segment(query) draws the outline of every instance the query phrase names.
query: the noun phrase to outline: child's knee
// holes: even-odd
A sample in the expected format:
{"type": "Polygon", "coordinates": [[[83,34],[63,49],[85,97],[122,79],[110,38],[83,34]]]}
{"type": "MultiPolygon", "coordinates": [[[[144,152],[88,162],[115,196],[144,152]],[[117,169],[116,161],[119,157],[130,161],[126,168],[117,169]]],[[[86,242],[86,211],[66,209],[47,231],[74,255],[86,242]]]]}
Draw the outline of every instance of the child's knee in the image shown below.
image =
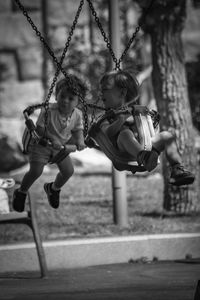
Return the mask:
{"type": "Polygon", "coordinates": [[[74,168],[75,167],[71,166],[69,171],[69,175],[70,177],[73,176],[74,172],[74,168]]]}
{"type": "Polygon", "coordinates": [[[126,138],[130,138],[132,135],[132,131],[131,133],[130,129],[125,129],[121,131],[118,136],[118,140],[122,142],[124,142],[128,139],[126,138]]]}
{"type": "Polygon", "coordinates": [[[35,164],[31,164],[30,167],[29,172],[28,172],[32,177],[37,178],[41,176],[43,172],[43,168],[45,167],[35,164]]]}
{"type": "Polygon", "coordinates": [[[74,173],[74,168],[72,164],[70,167],[69,165],[67,169],[66,167],[63,171],[62,169],[62,174],[64,178],[68,178],[72,177],[74,173]]]}
{"type": "Polygon", "coordinates": [[[129,130],[127,129],[123,130],[119,133],[117,140],[117,144],[120,150],[123,151],[124,151],[124,145],[129,137],[130,135],[129,130]]]}

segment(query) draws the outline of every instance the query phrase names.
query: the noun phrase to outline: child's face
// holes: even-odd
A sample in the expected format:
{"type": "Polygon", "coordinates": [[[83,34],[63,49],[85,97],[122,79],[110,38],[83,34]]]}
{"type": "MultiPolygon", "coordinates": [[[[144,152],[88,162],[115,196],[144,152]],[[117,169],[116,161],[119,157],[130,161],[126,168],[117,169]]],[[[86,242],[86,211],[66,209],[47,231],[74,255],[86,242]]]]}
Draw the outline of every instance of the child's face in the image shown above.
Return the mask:
{"type": "Polygon", "coordinates": [[[78,105],[78,96],[73,94],[73,93],[68,92],[68,94],[66,94],[62,93],[62,90],[58,93],[57,98],[58,108],[60,112],[64,114],[68,114],[72,113],[73,109],[78,105]]]}
{"type": "Polygon", "coordinates": [[[113,84],[105,84],[105,83],[101,86],[102,100],[106,109],[116,109],[123,105],[125,101],[124,93],[123,93],[122,89],[119,88],[113,84]]]}

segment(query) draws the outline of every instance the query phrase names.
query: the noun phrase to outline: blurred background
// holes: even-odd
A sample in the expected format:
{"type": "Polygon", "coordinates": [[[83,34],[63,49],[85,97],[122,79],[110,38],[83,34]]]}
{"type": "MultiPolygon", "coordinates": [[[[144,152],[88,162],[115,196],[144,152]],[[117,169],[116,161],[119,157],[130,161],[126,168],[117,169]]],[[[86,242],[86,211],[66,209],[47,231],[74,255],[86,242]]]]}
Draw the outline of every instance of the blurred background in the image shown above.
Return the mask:
{"type": "MultiPolygon", "coordinates": [[[[0,172],[9,171],[16,168],[25,162],[20,150],[21,138],[24,126],[22,112],[29,104],[42,103],[55,72],[55,65],[51,58],[19,9],[13,0],[0,1],[0,114],[1,118],[0,135],[0,172]]],[[[76,72],[88,80],[91,87],[91,92],[88,96],[87,101],[95,102],[97,98],[98,81],[104,72],[110,68],[110,57],[109,52],[92,15],[87,1],[83,8],[70,43],[69,50],[64,61],[63,65],[68,72],[76,72]]],[[[21,2],[30,15],[38,29],[45,38],[57,57],[60,57],[77,10],[79,4],[79,0],[56,0],[38,0],[34,1],[25,0],[21,2]]],[[[187,8],[187,15],[182,36],[185,56],[185,60],[193,122],[196,128],[200,129],[200,106],[199,102],[200,88],[200,8],[199,1],[188,1],[187,8]]],[[[130,69],[137,74],[141,73],[144,77],[142,88],[141,104],[145,105],[154,100],[151,78],[151,44],[149,35],[140,30],[137,35],[135,41],[129,50],[123,62],[123,67],[130,69]]],[[[122,52],[138,24],[138,20],[141,14],[141,9],[135,1],[120,1],[121,43],[122,52]]],[[[95,7],[100,20],[105,31],[109,37],[108,18],[108,1],[94,1],[95,7]]]]}
{"type": "MultiPolygon", "coordinates": [[[[112,201],[111,178],[104,174],[93,177],[89,174],[75,175],[63,192],[62,204],[65,208],[60,212],[51,211],[44,200],[42,187],[43,181],[50,180],[55,176],[55,170],[51,169],[41,180],[33,191],[33,197],[37,199],[40,223],[43,227],[43,237],[47,239],[72,236],[126,234],[139,233],[199,231],[199,214],[190,218],[161,219],[163,207],[169,211],[188,213],[198,210],[199,206],[199,176],[194,188],[181,190],[172,190],[164,185],[161,170],[149,177],[128,177],[127,182],[130,228],[120,231],[113,226],[112,215],[112,201]],[[88,180],[80,176],[90,176],[88,180]]],[[[27,106],[40,103],[44,101],[56,70],[56,66],[23,14],[13,0],[0,0],[0,175],[5,176],[27,164],[27,159],[22,153],[21,140],[24,128],[23,111],[27,106]]],[[[141,81],[141,91],[140,104],[157,108],[164,118],[165,122],[169,121],[169,112],[159,110],[163,107],[157,107],[159,102],[155,100],[155,91],[162,90],[159,85],[152,82],[152,70],[157,68],[152,50],[156,45],[152,43],[152,37],[161,26],[157,23],[157,16],[162,25],[162,13],[172,26],[169,30],[170,38],[174,39],[175,59],[179,58],[186,70],[186,83],[181,77],[183,73],[178,74],[187,101],[179,109],[186,109],[179,116],[181,120],[185,118],[186,125],[181,132],[188,129],[190,141],[185,140],[180,136],[180,145],[191,145],[184,156],[199,175],[199,159],[195,153],[193,162],[189,154],[196,146],[200,154],[199,134],[200,125],[200,2],[196,0],[185,1],[186,7],[181,19],[174,23],[180,2],[175,0],[165,1],[155,0],[154,10],[150,13],[150,17],[138,32],[134,41],[123,61],[123,68],[128,69],[135,73],[141,81]],[[176,38],[181,33],[181,44],[176,44],[176,38]],[[160,9],[159,5],[163,5],[161,13],[156,9],[160,9]],[[181,30],[176,27],[180,20],[181,30]],[[194,146],[193,132],[196,138],[194,146]],[[168,3],[169,7],[165,7],[164,3],[168,3]]],[[[103,73],[110,69],[111,57],[104,40],[92,14],[86,0],[70,42],[69,48],[63,63],[64,69],[70,73],[77,73],[86,80],[90,88],[86,101],[92,103],[96,103],[98,98],[98,82],[103,73]]],[[[57,58],[60,58],[80,2],[76,0],[20,0],[57,58]]],[[[123,51],[141,19],[146,1],[120,0],[120,23],[121,49],[123,51]]],[[[105,33],[109,38],[109,12],[108,7],[109,1],[93,1],[94,6],[105,33]]],[[[5,229],[1,239],[8,240],[13,238],[20,240],[24,233],[13,234],[11,229],[5,229]]],[[[101,160],[89,154],[89,159],[101,160]]],[[[178,95],[178,101],[181,102],[182,95],[178,95]]],[[[178,92],[172,89],[172,94],[178,92]]],[[[55,101],[53,95],[50,101],[55,101]]],[[[174,65],[174,71],[178,66],[174,65]]],[[[81,164],[80,160],[77,165],[81,164]]]]}

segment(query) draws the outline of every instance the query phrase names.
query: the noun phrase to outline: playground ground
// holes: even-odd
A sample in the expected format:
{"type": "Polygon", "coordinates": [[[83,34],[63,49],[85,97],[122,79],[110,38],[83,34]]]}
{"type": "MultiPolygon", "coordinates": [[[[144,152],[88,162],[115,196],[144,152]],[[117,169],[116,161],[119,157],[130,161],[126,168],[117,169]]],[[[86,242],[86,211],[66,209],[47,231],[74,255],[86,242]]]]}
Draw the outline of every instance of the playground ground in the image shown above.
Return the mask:
{"type": "MultiPolygon", "coordinates": [[[[50,271],[48,277],[41,279],[39,273],[33,272],[1,273],[1,266],[0,269],[0,300],[5,300],[9,299],[16,300],[41,300],[45,299],[52,300],[130,300],[200,300],[200,286],[197,290],[197,284],[200,279],[200,259],[188,259],[190,260],[174,261],[138,262],[134,262],[119,264],[105,265],[50,271]]],[[[187,230],[194,232],[194,227],[198,233],[199,222],[195,228],[195,218],[191,217],[191,227],[187,217],[186,223],[187,225],[187,230]]],[[[177,224],[179,220],[175,218],[170,218],[170,224],[177,224]]],[[[70,198],[66,200],[70,203],[76,201],[80,207],[80,201],[70,198]]],[[[146,197],[142,197],[134,200],[134,203],[143,201],[146,197]]],[[[43,199],[39,200],[40,208],[45,205],[43,199]]],[[[66,212],[71,216],[75,215],[70,213],[65,208],[65,218],[69,221],[66,217],[66,212]]],[[[149,209],[154,209],[152,201],[147,200],[151,206],[149,209]]],[[[104,199],[106,195],[102,195],[100,200],[104,199]]],[[[144,203],[140,203],[140,207],[144,207],[144,203]]],[[[107,207],[109,202],[107,199],[106,205],[107,207]]],[[[82,205],[80,211],[84,211],[82,205]]],[[[95,222],[91,222],[93,228],[95,222]]],[[[79,179],[83,182],[83,177],[79,179]]],[[[87,183],[91,183],[91,178],[87,183]]],[[[51,213],[51,223],[53,219],[51,213]]],[[[166,228],[165,224],[161,228],[166,228]]],[[[68,232],[65,236],[70,236],[68,232]]],[[[162,219],[158,218],[160,223],[162,219]]],[[[104,220],[100,222],[105,224],[104,220]]],[[[154,194],[150,196],[154,198],[154,194]]],[[[88,194],[87,196],[87,204],[88,202],[88,194]]],[[[80,212],[78,216],[80,220],[80,212]]],[[[67,224],[66,229],[70,225],[67,224]]],[[[21,235],[17,236],[21,239],[21,235]]],[[[78,185],[76,183],[76,190],[78,185]]],[[[156,209],[158,207],[156,202],[156,209]]],[[[182,228],[182,220],[181,227],[177,229],[182,228]]]]}
{"type": "Polygon", "coordinates": [[[19,300],[41,300],[45,299],[52,300],[130,300],[200,300],[200,288],[198,284],[200,277],[200,260],[194,260],[186,263],[185,261],[173,262],[135,263],[118,264],[98,266],[84,268],[55,271],[50,272],[47,278],[41,279],[38,273],[26,273],[4,274],[0,274],[0,300],[10,299],[19,300]]]}
{"type": "MultiPolygon", "coordinates": [[[[199,211],[186,214],[167,212],[163,211],[163,180],[160,170],[160,166],[152,173],[132,175],[128,172],[126,181],[127,189],[127,197],[128,223],[127,227],[122,228],[113,223],[113,207],[112,190],[111,163],[102,153],[93,149],[86,149],[83,151],[74,153],[72,156],[74,160],[75,169],[75,173],[66,185],[62,188],[60,205],[59,209],[55,210],[50,207],[43,189],[44,183],[53,181],[58,169],[54,166],[47,166],[43,174],[38,181],[34,183],[30,190],[32,199],[35,200],[40,231],[43,241],[47,241],[80,238],[89,238],[151,234],[188,233],[200,233],[200,224],[199,211]]],[[[32,235],[31,231],[23,226],[9,225],[2,226],[0,233],[0,244],[16,243],[20,242],[32,242],[32,235]]],[[[20,181],[28,168],[28,164],[21,169],[3,177],[12,177],[20,181]]],[[[10,199],[12,198],[13,188],[10,191],[10,199]]]]}

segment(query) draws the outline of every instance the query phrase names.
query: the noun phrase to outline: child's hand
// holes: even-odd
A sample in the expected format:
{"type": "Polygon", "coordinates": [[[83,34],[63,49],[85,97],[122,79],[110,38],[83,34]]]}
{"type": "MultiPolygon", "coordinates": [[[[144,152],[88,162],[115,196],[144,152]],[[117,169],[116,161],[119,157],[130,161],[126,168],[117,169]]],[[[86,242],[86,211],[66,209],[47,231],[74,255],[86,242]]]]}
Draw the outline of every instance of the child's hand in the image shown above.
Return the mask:
{"type": "Polygon", "coordinates": [[[83,142],[85,141],[78,141],[76,145],[77,146],[77,150],[80,151],[85,149],[86,147],[85,143],[83,142]]]}
{"type": "Polygon", "coordinates": [[[118,122],[123,125],[126,121],[127,123],[128,118],[129,120],[130,115],[128,114],[122,114],[118,115],[118,122]]]}
{"type": "Polygon", "coordinates": [[[124,114],[120,114],[118,117],[119,120],[121,121],[125,121],[129,116],[130,115],[124,114]]]}

